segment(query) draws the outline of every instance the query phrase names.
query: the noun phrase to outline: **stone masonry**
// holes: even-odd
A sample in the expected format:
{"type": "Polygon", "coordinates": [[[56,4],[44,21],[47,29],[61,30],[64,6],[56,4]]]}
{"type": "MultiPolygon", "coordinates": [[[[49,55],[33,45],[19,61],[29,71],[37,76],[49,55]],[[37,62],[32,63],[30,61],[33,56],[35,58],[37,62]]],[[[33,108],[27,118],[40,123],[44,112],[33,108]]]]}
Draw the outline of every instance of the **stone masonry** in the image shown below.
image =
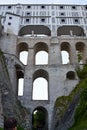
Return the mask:
{"type": "Polygon", "coordinates": [[[41,107],[46,111],[47,115],[47,130],[53,130],[52,125],[54,105],[56,101],[57,98],[64,95],[67,96],[73,89],[77,84],[79,81],[78,77],[76,73],[76,68],[79,64],[82,65],[86,63],[87,61],[87,10],[86,4],[85,6],[75,5],[25,5],[20,4],[16,5],[2,5],[1,7],[3,13],[3,11],[2,7],[4,8],[4,12],[1,20],[3,28],[1,29],[0,46],[0,47],[4,54],[12,86],[12,88],[14,92],[16,97],[20,100],[22,104],[25,108],[29,109],[30,113],[31,124],[32,126],[32,115],[35,109],[41,107]],[[42,77],[46,79],[48,83],[48,100],[34,100],[32,99],[33,87],[33,81],[39,77],[42,77]],[[42,50],[48,53],[48,63],[46,64],[40,65],[36,65],[35,62],[35,56],[37,52],[42,51],[42,50]],[[18,81],[20,78],[24,78],[24,83],[23,96],[18,96],[18,81]],[[23,51],[28,51],[27,65],[24,65],[20,60],[19,54],[23,51]],[[67,51],[69,55],[69,63],[65,64],[62,63],[62,57],[61,52],[63,51],[67,51]],[[78,57],[77,52],[79,51],[81,55],[81,63],[78,62],[78,57]],[[7,13],[6,11],[5,9],[7,9],[7,13]],[[84,14],[84,18],[83,16],[82,14],[84,14]],[[73,15],[75,14],[76,16],[73,15]]]}

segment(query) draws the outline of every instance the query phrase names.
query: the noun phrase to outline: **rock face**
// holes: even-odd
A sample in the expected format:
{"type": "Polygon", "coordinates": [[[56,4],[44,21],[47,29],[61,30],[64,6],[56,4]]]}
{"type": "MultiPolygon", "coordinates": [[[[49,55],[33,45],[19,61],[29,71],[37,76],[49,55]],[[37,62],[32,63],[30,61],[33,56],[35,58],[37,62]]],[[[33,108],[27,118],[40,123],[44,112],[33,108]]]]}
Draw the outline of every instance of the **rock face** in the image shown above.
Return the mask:
{"type": "Polygon", "coordinates": [[[1,96],[0,100],[1,98],[0,103],[0,127],[4,127],[3,126],[4,119],[11,116],[16,118],[18,122],[18,124],[28,130],[30,129],[30,124],[29,120],[30,122],[29,115],[29,111],[22,107],[19,101],[17,100],[12,88],[8,72],[5,62],[5,59],[1,51],[0,52],[0,98],[1,96]]]}
{"type": "Polygon", "coordinates": [[[54,112],[54,118],[55,118],[54,122],[54,126],[55,130],[67,130],[73,125],[74,121],[74,116],[75,110],[79,102],[79,98],[80,92],[79,90],[77,94],[76,93],[72,101],[70,103],[67,99],[68,99],[70,98],[62,97],[61,96],[60,102],[61,104],[59,106],[55,107],[54,112]],[[65,98],[65,99],[61,99],[64,98],[65,98]],[[66,107],[67,106],[69,107],[66,107]]]}

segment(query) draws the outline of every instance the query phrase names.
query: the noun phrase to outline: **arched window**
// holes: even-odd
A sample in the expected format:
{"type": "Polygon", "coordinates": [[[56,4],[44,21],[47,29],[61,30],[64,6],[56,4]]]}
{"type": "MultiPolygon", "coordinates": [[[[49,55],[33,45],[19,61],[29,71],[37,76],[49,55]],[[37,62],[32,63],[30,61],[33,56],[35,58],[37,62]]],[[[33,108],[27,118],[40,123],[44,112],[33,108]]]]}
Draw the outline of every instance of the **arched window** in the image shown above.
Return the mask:
{"type": "Polygon", "coordinates": [[[79,43],[76,43],[76,52],[78,60],[78,63],[81,64],[85,63],[86,62],[85,59],[86,61],[85,56],[85,44],[81,42],[77,42],[79,43]]]}
{"type": "Polygon", "coordinates": [[[23,92],[24,82],[24,78],[19,78],[18,81],[18,96],[23,96],[23,92]]]}
{"type": "Polygon", "coordinates": [[[65,42],[64,41],[61,45],[61,54],[62,60],[62,64],[69,64],[70,62],[70,47],[69,43],[65,42]]]}
{"type": "Polygon", "coordinates": [[[27,65],[28,52],[26,51],[22,51],[21,53],[20,51],[19,57],[20,61],[25,65],[27,65]]]}
{"type": "Polygon", "coordinates": [[[32,96],[32,100],[48,100],[48,75],[46,71],[43,70],[39,70],[35,72],[33,78],[33,89],[32,96]]]}
{"type": "Polygon", "coordinates": [[[27,43],[22,42],[24,43],[19,43],[17,47],[17,53],[20,60],[24,65],[27,65],[28,53],[28,47],[27,43]]]}
{"type": "Polygon", "coordinates": [[[35,60],[35,64],[37,65],[41,65],[48,64],[48,53],[45,51],[40,51],[36,53],[35,60]]]}
{"type": "Polygon", "coordinates": [[[70,71],[66,74],[66,78],[70,80],[74,80],[75,78],[75,72],[71,71],[70,71]]]}
{"type": "Polygon", "coordinates": [[[15,67],[16,67],[17,81],[17,91],[16,89],[17,93],[17,96],[23,96],[24,82],[24,74],[22,69],[20,65],[16,64],[15,67]]]}
{"type": "Polygon", "coordinates": [[[62,64],[69,64],[69,53],[66,51],[61,51],[62,59],[62,64]]]}
{"type": "Polygon", "coordinates": [[[46,43],[40,42],[41,43],[37,43],[34,47],[35,57],[35,65],[41,65],[48,64],[48,45],[47,47],[46,43]]]}

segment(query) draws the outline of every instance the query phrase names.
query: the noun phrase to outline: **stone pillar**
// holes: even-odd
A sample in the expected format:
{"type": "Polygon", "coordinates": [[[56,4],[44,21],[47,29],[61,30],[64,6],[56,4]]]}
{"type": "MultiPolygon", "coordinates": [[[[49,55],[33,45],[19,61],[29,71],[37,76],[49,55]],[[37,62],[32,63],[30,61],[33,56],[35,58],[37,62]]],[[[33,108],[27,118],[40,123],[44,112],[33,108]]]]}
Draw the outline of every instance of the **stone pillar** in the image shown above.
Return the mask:
{"type": "Polygon", "coordinates": [[[54,130],[53,127],[53,104],[50,104],[48,110],[48,130],[54,130]]]}
{"type": "Polygon", "coordinates": [[[35,61],[34,54],[34,49],[33,48],[29,48],[28,55],[28,64],[26,65],[31,66],[35,65],[34,64],[34,59],[35,61]]]}
{"type": "Polygon", "coordinates": [[[52,27],[51,32],[51,36],[53,37],[57,36],[57,29],[56,25],[52,25],[51,29],[52,27]]]}
{"type": "Polygon", "coordinates": [[[71,39],[70,44],[70,63],[73,64],[78,64],[78,58],[76,54],[76,50],[75,46],[74,41],[75,40],[71,39]]]}
{"type": "Polygon", "coordinates": [[[58,43],[58,39],[54,37],[51,39],[50,47],[49,58],[49,62],[50,66],[52,64],[61,64],[61,56],[60,45],[58,43]]]}

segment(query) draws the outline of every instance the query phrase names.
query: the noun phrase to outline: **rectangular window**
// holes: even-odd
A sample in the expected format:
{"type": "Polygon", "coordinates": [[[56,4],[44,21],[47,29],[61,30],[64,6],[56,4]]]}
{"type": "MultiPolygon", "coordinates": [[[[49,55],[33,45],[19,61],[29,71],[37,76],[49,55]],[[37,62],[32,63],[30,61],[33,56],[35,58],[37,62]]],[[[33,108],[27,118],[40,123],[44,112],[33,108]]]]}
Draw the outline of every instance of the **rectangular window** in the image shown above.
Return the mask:
{"type": "Polygon", "coordinates": [[[9,17],[9,19],[12,19],[12,17],[9,17]]]}
{"type": "Polygon", "coordinates": [[[60,9],[64,9],[64,6],[60,6],[60,9]]]}
{"type": "Polygon", "coordinates": [[[8,9],[11,9],[11,6],[8,6],[8,9]]]}
{"type": "Polygon", "coordinates": [[[26,16],[30,16],[31,14],[32,13],[28,12],[27,11],[26,16]]]}
{"type": "Polygon", "coordinates": [[[72,9],[76,9],[76,6],[72,6],[72,9]]]}
{"type": "Polygon", "coordinates": [[[41,22],[43,22],[44,24],[45,20],[44,17],[43,19],[42,17],[41,22]]]}
{"type": "Polygon", "coordinates": [[[32,7],[30,6],[29,4],[27,7],[28,9],[32,7]]]}
{"type": "Polygon", "coordinates": [[[43,5],[40,7],[43,9],[45,9],[45,6],[43,5]]]}
{"type": "Polygon", "coordinates": [[[30,19],[26,19],[26,22],[30,22],[30,19]]]}
{"type": "Polygon", "coordinates": [[[74,19],[74,23],[77,24],[79,23],[79,19],[75,18],[77,19],[74,19]]]}
{"type": "Polygon", "coordinates": [[[8,25],[11,25],[10,21],[9,23],[8,21],[8,25]]]}

